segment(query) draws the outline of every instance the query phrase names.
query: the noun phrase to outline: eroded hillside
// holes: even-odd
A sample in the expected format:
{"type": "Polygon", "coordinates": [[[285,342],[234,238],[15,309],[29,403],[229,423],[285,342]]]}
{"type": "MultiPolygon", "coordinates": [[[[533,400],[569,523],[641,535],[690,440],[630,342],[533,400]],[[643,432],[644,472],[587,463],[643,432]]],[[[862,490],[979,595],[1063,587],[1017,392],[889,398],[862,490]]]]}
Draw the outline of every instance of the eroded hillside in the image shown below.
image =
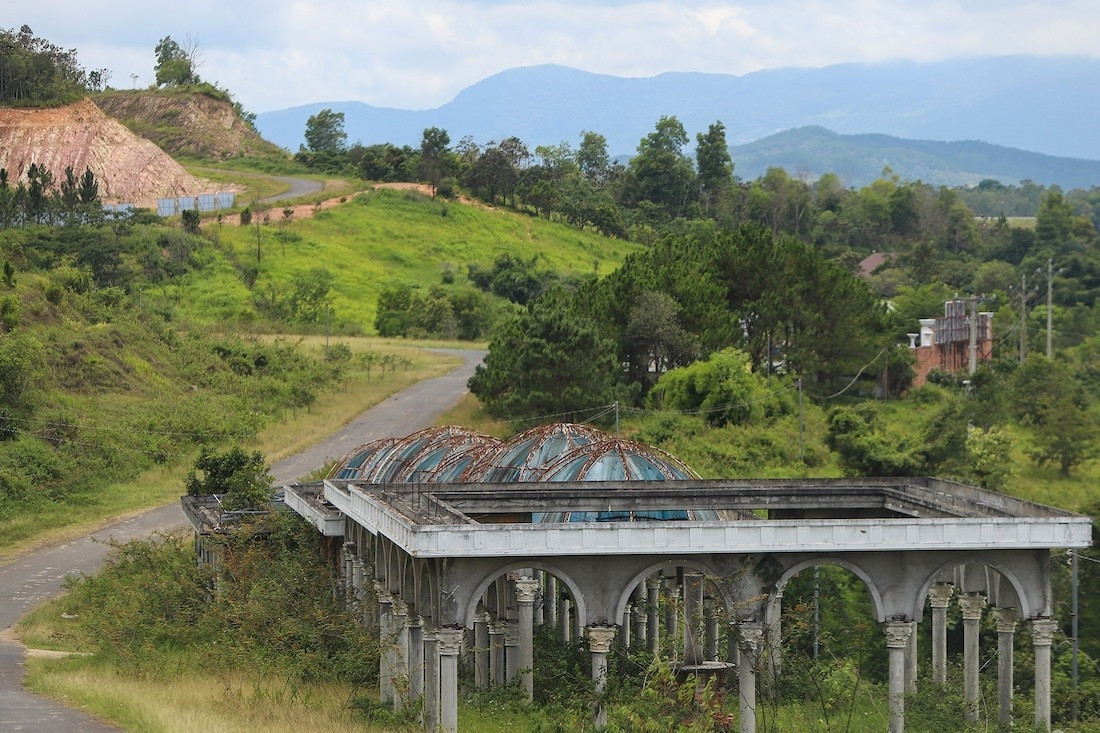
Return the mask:
{"type": "Polygon", "coordinates": [[[97,95],[93,100],[106,114],[120,121],[136,134],[152,141],[171,155],[208,160],[224,160],[246,157],[287,157],[287,153],[277,146],[263,139],[239,118],[231,103],[200,93],[138,90],[134,91],[118,91],[97,95]]]}
{"type": "Polygon", "coordinates": [[[134,134],[126,126],[104,114],[95,104],[86,99],[71,105],[46,109],[0,108],[0,167],[7,170],[12,181],[25,179],[28,167],[33,163],[45,167],[53,173],[55,182],[60,180],[66,167],[71,166],[78,176],[89,167],[98,178],[100,198],[105,202],[128,202],[147,207],[154,207],[157,198],[192,195],[213,191],[213,185],[188,173],[171,157],[153,143],[134,134]]]}

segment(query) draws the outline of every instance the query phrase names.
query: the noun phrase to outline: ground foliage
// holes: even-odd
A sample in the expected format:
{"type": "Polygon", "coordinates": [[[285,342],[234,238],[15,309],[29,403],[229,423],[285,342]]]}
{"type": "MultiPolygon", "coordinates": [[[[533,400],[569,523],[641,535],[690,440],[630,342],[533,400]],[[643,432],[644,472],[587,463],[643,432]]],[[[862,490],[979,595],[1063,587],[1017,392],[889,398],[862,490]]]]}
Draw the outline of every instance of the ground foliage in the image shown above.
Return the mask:
{"type": "Polygon", "coordinates": [[[230,536],[222,537],[224,560],[218,568],[195,563],[192,538],[179,534],[115,545],[101,573],[72,580],[60,605],[71,620],[57,641],[93,651],[97,659],[106,659],[125,673],[150,677],[179,674],[182,669],[214,671],[231,680],[243,672],[257,683],[280,679],[291,692],[295,685],[312,682],[369,683],[377,673],[377,640],[355,622],[355,615],[343,608],[321,552],[320,540],[313,528],[292,514],[278,513],[260,517],[230,536]]]}

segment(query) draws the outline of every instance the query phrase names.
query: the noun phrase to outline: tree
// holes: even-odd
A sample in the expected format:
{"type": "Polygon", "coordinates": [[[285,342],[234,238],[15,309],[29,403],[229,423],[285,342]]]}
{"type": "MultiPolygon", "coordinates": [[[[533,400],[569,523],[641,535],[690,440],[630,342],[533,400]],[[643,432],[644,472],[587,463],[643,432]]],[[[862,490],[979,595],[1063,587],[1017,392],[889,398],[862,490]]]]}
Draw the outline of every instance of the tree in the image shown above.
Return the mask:
{"type": "Polygon", "coordinates": [[[340,153],[346,151],[347,135],[344,129],[345,116],[343,112],[335,112],[330,108],[325,108],[307,119],[305,131],[305,137],[308,150],[315,153],[340,153]]]}
{"type": "Polygon", "coordinates": [[[196,68],[201,64],[200,48],[197,42],[189,37],[185,38],[184,46],[178,43],[168,35],[157,43],[155,48],[156,64],[154,68],[157,86],[183,86],[200,83],[196,68]]]}
{"type": "Polygon", "coordinates": [[[611,163],[607,148],[607,142],[604,136],[594,132],[584,131],[576,155],[576,162],[585,178],[594,186],[598,188],[603,186],[607,181],[610,173],[611,163]]]}
{"type": "Polygon", "coordinates": [[[629,162],[628,171],[632,184],[629,197],[633,202],[646,201],[654,203],[669,217],[683,216],[694,182],[694,172],[691,161],[681,152],[688,142],[688,136],[683,126],[676,117],[662,116],[657,123],[654,131],[650,133],[639,143],[636,156],[629,162]]]}
{"type": "Polygon", "coordinates": [[[271,484],[273,480],[263,456],[259,451],[248,453],[239,447],[234,447],[223,453],[217,453],[202,445],[200,453],[186,479],[186,492],[188,496],[222,495],[222,508],[229,511],[263,508],[272,498],[271,484]]]}
{"type": "Polygon", "coordinates": [[[733,165],[726,140],[724,124],[719,121],[709,126],[707,134],[698,133],[696,150],[697,176],[700,198],[704,211],[709,213],[720,200],[727,194],[733,183],[733,165]]]}
{"type": "Polygon", "coordinates": [[[530,304],[526,311],[502,324],[493,337],[488,354],[469,382],[469,389],[484,403],[490,414],[513,417],[587,410],[614,401],[614,386],[619,368],[612,343],[601,337],[588,316],[564,289],[555,287],[530,304]]]}
{"type": "Polygon", "coordinates": [[[437,188],[448,167],[447,163],[448,147],[451,138],[446,130],[436,127],[430,127],[423,131],[420,153],[420,167],[422,175],[427,178],[430,184],[433,198],[435,197],[437,188]]]}

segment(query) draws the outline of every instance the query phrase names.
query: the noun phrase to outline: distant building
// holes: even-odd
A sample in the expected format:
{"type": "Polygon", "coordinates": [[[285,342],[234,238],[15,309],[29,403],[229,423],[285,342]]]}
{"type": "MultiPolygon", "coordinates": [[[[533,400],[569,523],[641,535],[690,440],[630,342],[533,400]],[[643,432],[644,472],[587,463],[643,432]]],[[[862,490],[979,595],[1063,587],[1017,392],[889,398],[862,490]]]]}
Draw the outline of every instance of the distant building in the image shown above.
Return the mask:
{"type": "MultiPolygon", "coordinates": [[[[945,301],[944,317],[920,319],[920,333],[909,333],[910,347],[916,356],[914,387],[924,385],[931,370],[938,369],[950,372],[965,372],[969,370],[971,328],[965,298],[945,301]]],[[[991,361],[993,343],[992,320],[994,315],[990,312],[978,312],[975,336],[976,354],[976,365],[991,361]]]]}

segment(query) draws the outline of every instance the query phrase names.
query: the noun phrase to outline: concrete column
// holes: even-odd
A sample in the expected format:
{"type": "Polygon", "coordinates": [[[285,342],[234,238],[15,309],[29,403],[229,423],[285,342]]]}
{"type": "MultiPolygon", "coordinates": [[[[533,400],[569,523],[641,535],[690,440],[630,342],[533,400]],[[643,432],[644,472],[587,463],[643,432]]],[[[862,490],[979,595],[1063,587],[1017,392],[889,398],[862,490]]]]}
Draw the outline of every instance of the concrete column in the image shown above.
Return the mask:
{"type": "Polygon", "coordinates": [[[1007,608],[1000,607],[992,609],[998,635],[998,721],[1002,730],[1009,730],[1012,724],[1013,672],[1013,659],[1014,637],[1018,615],[1015,608],[1007,608]]]}
{"type": "Polygon", "coordinates": [[[571,603],[569,599],[563,594],[559,601],[560,629],[560,638],[563,643],[569,643],[572,637],[573,623],[570,612],[571,603]]]}
{"type": "Polygon", "coordinates": [[[743,622],[737,625],[739,648],[739,658],[738,667],[740,727],[740,733],[756,733],[756,668],[764,634],[763,624],[756,622],[743,622]]]}
{"type": "Polygon", "coordinates": [[[686,572],[684,576],[684,624],[683,647],[683,661],[686,666],[700,665],[703,660],[702,643],[703,609],[703,575],[695,572],[686,572]]]}
{"type": "Polygon", "coordinates": [[[659,619],[658,615],[660,603],[660,576],[655,574],[646,579],[647,606],[646,610],[647,622],[647,635],[648,649],[650,653],[656,655],[659,649],[660,636],[659,619]]]}
{"type": "Polygon", "coordinates": [[[680,588],[674,575],[662,578],[665,584],[667,601],[664,607],[665,623],[665,630],[671,645],[671,657],[677,660],[679,652],[679,634],[680,588]]]}
{"type": "Polygon", "coordinates": [[[718,659],[718,630],[719,616],[721,612],[716,603],[712,600],[711,604],[704,607],[705,621],[704,648],[704,660],[708,662],[716,662],[718,659]]]}
{"type": "Polygon", "coordinates": [[[640,646],[644,647],[647,643],[648,621],[645,607],[647,600],[647,592],[644,583],[639,583],[634,592],[633,597],[632,611],[634,635],[634,641],[640,646]]]}
{"type": "Polygon", "coordinates": [[[533,621],[535,625],[543,625],[545,617],[544,609],[546,596],[544,591],[547,575],[544,571],[537,571],[536,576],[537,586],[533,608],[533,621]]]}
{"type": "Polygon", "coordinates": [[[531,578],[521,578],[515,582],[518,608],[518,627],[517,664],[521,687],[524,691],[528,702],[533,701],[533,607],[539,587],[538,581],[531,578]]]}
{"type": "Polygon", "coordinates": [[[409,696],[409,648],[408,605],[398,597],[394,597],[393,601],[392,641],[390,648],[392,655],[392,677],[394,689],[393,703],[395,711],[400,711],[405,706],[409,696]]]}
{"type": "Polygon", "coordinates": [[[629,651],[632,640],[632,631],[633,627],[632,620],[632,603],[628,603],[624,611],[623,616],[619,621],[620,633],[618,639],[623,650],[629,651]]]}
{"type": "Polygon", "coordinates": [[[774,594],[765,608],[766,635],[765,640],[766,666],[766,674],[769,698],[774,700],[778,695],[779,684],[782,668],[782,601],[783,595],[781,591],[774,594]]]}
{"type": "Polygon", "coordinates": [[[918,662],[918,653],[917,644],[918,638],[916,621],[910,622],[912,628],[912,632],[909,637],[906,650],[906,665],[905,690],[906,694],[915,694],[917,690],[918,662]]]}
{"type": "Polygon", "coordinates": [[[964,642],[964,700],[966,704],[965,719],[969,721],[976,721],[978,717],[979,695],[979,672],[980,666],[978,641],[979,624],[986,600],[982,595],[975,593],[965,593],[958,598],[963,618],[964,642]]]}
{"type": "Polygon", "coordinates": [[[520,634],[518,624],[514,622],[510,621],[503,625],[505,681],[509,683],[517,679],[519,670],[519,642],[520,634]]]}
{"type": "Polygon", "coordinates": [[[1057,629],[1057,623],[1052,619],[1039,618],[1031,620],[1031,627],[1034,651],[1035,681],[1034,685],[1035,703],[1035,719],[1036,727],[1045,731],[1049,731],[1051,726],[1051,646],[1053,634],[1057,629]]]}
{"type": "Polygon", "coordinates": [[[907,621],[887,621],[884,626],[889,658],[888,704],[889,712],[889,733],[904,733],[905,686],[906,668],[906,654],[909,640],[913,632],[913,624],[907,621]]]}
{"type": "Polygon", "coordinates": [[[490,680],[492,685],[500,686],[504,684],[506,678],[504,629],[507,623],[494,618],[489,623],[488,627],[490,664],[490,680]]]}
{"type": "Polygon", "coordinates": [[[475,686],[479,689],[487,689],[490,681],[490,657],[489,614],[482,609],[475,618],[474,627],[474,654],[473,652],[475,686]]]}
{"type": "Polygon", "coordinates": [[[602,729],[606,727],[606,708],[604,704],[603,697],[606,688],[607,668],[607,655],[617,632],[614,626],[588,626],[587,631],[591,660],[592,677],[594,682],[595,698],[594,720],[596,729],[602,729]]]}
{"type": "Polygon", "coordinates": [[[557,579],[553,576],[547,573],[544,591],[545,623],[552,628],[557,628],[559,620],[558,615],[558,586],[557,579]]]}
{"type": "Polygon", "coordinates": [[[417,614],[412,614],[408,620],[408,649],[409,699],[411,703],[422,699],[424,688],[424,659],[423,622],[421,617],[417,614]]]}
{"type": "Polygon", "coordinates": [[[392,704],[394,700],[394,658],[392,653],[393,639],[393,627],[392,623],[393,597],[381,582],[377,582],[375,587],[379,608],[379,642],[380,646],[379,665],[379,700],[385,704],[392,704]]]}
{"type": "Polygon", "coordinates": [[[425,628],[424,639],[424,695],[423,724],[426,731],[434,731],[438,730],[440,719],[440,673],[438,641],[435,628],[425,628]]]}
{"type": "Polygon", "coordinates": [[[463,629],[451,628],[442,628],[437,630],[440,692],[439,717],[438,728],[447,733],[457,733],[458,727],[458,657],[463,636],[463,629]]]}
{"type": "Polygon", "coordinates": [[[942,684],[946,682],[946,621],[947,611],[954,589],[953,584],[943,583],[935,583],[931,588],[929,594],[932,617],[932,653],[933,681],[942,684]]]}

